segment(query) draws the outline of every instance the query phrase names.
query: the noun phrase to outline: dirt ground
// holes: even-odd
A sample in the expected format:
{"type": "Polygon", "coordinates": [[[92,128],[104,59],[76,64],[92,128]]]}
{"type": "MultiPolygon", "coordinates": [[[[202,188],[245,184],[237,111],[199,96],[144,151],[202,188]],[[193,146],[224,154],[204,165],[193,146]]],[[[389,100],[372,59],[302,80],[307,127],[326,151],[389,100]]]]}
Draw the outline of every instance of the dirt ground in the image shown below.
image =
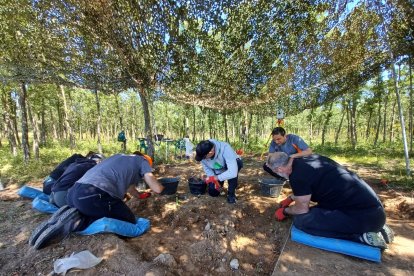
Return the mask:
{"type": "MultiPolygon", "coordinates": [[[[396,233],[395,242],[384,252],[380,264],[362,260],[305,246],[291,241],[289,234],[291,219],[279,223],[273,218],[276,202],[290,192],[288,187],[284,188],[279,198],[266,197],[261,194],[258,179],[267,176],[261,169],[262,163],[259,157],[246,157],[239,177],[238,202],[234,205],[228,205],[225,195],[214,199],[207,195],[195,196],[190,194],[187,179],[193,176],[199,176],[203,174],[200,164],[184,161],[176,165],[161,165],[156,168],[156,177],[180,177],[177,195],[167,196],[154,196],[143,200],[132,199],[127,203],[137,215],[151,220],[151,230],[137,238],[124,239],[112,234],[99,234],[91,236],[72,234],[63,241],[40,250],[35,250],[28,245],[28,239],[33,229],[49,216],[32,209],[31,200],[20,198],[17,194],[18,186],[10,183],[0,194],[0,275],[52,275],[54,261],[80,251],[87,250],[104,260],[95,267],[85,270],[71,270],[70,275],[270,275],[371,275],[412,275],[414,268],[414,205],[413,192],[392,189],[392,184],[386,185],[381,183],[378,170],[349,166],[353,170],[357,171],[377,192],[385,205],[389,223],[396,233]],[[229,264],[238,261],[239,265],[238,269],[232,269],[229,264]]],[[[41,188],[41,179],[35,179],[27,185],[41,188]]]]}

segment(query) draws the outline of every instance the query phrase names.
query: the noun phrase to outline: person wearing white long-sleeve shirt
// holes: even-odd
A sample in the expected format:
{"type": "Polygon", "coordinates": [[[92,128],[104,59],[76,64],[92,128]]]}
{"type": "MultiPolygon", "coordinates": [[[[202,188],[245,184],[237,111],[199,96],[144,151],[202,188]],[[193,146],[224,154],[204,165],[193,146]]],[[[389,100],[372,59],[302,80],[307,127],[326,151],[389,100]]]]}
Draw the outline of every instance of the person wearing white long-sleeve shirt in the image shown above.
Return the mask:
{"type": "Polygon", "coordinates": [[[208,185],[208,191],[211,196],[217,196],[220,194],[219,187],[217,187],[217,183],[221,186],[223,186],[224,181],[228,180],[228,192],[227,201],[232,204],[236,202],[236,198],[235,191],[238,185],[238,174],[243,165],[241,158],[236,153],[228,143],[219,141],[212,139],[200,141],[196,148],[196,155],[195,160],[201,162],[204,170],[207,176],[206,182],[208,185]]]}

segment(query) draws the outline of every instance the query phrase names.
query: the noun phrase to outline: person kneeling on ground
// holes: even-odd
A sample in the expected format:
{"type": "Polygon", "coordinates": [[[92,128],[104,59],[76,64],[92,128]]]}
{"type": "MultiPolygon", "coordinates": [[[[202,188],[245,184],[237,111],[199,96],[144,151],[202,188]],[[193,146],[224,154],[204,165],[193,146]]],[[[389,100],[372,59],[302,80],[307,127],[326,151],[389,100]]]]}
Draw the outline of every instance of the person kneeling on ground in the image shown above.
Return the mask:
{"type": "Polygon", "coordinates": [[[354,173],[349,171],[334,161],[326,157],[318,155],[312,155],[302,158],[294,159],[291,167],[287,166],[289,159],[286,153],[278,152],[271,155],[268,161],[269,167],[276,173],[288,179],[294,195],[282,201],[275,213],[276,219],[281,220],[293,214],[295,227],[309,234],[319,236],[349,240],[366,244],[383,249],[387,248],[387,243],[392,242],[394,235],[392,230],[385,224],[386,216],[382,203],[371,187],[354,173]],[[309,207],[310,201],[317,202],[317,206],[309,207]],[[292,201],[296,204],[291,205],[292,201]]]}
{"type": "MultiPolygon", "coordinates": [[[[269,154],[276,152],[285,152],[291,159],[291,163],[293,159],[308,156],[312,154],[312,150],[311,149],[302,138],[294,134],[286,134],[285,128],[277,127],[272,130],[271,136],[272,134],[272,141],[269,147],[269,154]]],[[[284,178],[273,171],[268,166],[266,162],[263,166],[263,169],[270,174],[278,179],[282,179],[284,178]]]]}
{"type": "Polygon", "coordinates": [[[134,154],[130,155],[122,154],[116,154],[104,160],[89,170],[68,190],[67,199],[68,204],[62,207],[47,221],[36,228],[29,239],[29,243],[37,249],[39,249],[51,243],[60,241],[72,232],[83,230],[95,220],[106,217],[120,220],[136,224],[136,217],[124,201],[124,197],[128,193],[137,198],[142,198],[135,187],[142,178],[155,193],[161,193],[164,188],[153,175],[151,166],[145,156],[134,154]]]}
{"type": "Polygon", "coordinates": [[[66,159],[57,165],[54,169],[45,179],[43,183],[43,193],[50,195],[51,193],[51,189],[52,187],[55,183],[62,175],[68,167],[69,165],[73,163],[79,158],[90,158],[93,154],[97,154],[95,152],[91,151],[85,156],[81,154],[76,153],[66,159]]]}
{"type": "Polygon", "coordinates": [[[235,191],[238,185],[238,173],[243,166],[242,160],[239,157],[228,143],[219,141],[213,139],[209,139],[200,142],[197,146],[195,160],[200,162],[200,161],[207,176],[206,183],[208,186],[209,195],[215,197],[219,195],[225,180],[228,180],[228,192],[227,201],[232,204],[236,203],[236,196],[235,191]]]}
{"type": "Polygon", "coordinates": [[[87,157],[77,158],[75,162],[69,165],[65,171],[59,179],[52,185],[51,190],[50,198],[49,202],[58,206],[61,207],[67,204],[66,196],[68,191],[86,172],[104,159],[104,156],[100,154],[94,154],[87,157]]]}

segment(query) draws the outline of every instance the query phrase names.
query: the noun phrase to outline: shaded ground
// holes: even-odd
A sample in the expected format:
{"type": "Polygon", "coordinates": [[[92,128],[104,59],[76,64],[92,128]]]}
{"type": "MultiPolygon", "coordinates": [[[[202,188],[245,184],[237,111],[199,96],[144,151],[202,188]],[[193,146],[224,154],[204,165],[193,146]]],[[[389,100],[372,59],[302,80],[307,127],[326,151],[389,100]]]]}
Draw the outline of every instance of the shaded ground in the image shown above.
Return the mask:
{"type": "MultiPolygon", "coordinates": [[[[18,186],[10,185],[0,192],[0,275],[48,275],[53,269],[53,262],[58,259],[83,250],[88,250],[96,256],[105,259],[98,266],[87,270],[71,270],[71,275],[223,275],[231,274],[240,275],[269,275],[273,274],[312,275],[409,275],[414,269],[412,262],[414,255],[414,202],[412,194],[397,192],[382,185],[377,185],[380,181],[375,171],[357,167],[358,173],[377,190],[386,207],[390,223],[397,235],[396,240],[383,255],[383,263],[377,264],[319,250],[292,242],[288,238],[291,221],[277,222],[273,219],[277,199],[261,196],[258,178],[267,176],[263,174],[261,167],[262,162],[257,158],[244,158],[245,165],[239,178],[238,201],[235,205],[228,205],[225,197],[213,198],[206,195],[197,197],[189,193],[187,179],[192,176],[200,176],[202,172],[200,165],[192,163],[183,163],[173,166],[158,166],[156,173],[159,177],[168,177],[179,176],[181,180],[178,190],[178,202],[176,196],[154,196],[140,201],[133,199],[127,203],[137,215],[151,220],[151,230],[140,237],[131,239],[123,239],[111,234],[100,234],[92,236],[82,236],[74,234],[60,243],[36,251],[26,243],[31,232],[40,222],[50,217],[31,208],[31,200],[19,198],[16,193],[18,186]],[[236,258],[240,265],[238,270],[231,270],[229,262],[236,258]],[[154,259],[161,254],[169,254],[174,259],[162,258],[154,259]]],[[[41,187],[41,180],[30,182],[31,186],[41,187]]],[[[287,187],[282,190],[281,198],[290,191],[287,187]]]]}

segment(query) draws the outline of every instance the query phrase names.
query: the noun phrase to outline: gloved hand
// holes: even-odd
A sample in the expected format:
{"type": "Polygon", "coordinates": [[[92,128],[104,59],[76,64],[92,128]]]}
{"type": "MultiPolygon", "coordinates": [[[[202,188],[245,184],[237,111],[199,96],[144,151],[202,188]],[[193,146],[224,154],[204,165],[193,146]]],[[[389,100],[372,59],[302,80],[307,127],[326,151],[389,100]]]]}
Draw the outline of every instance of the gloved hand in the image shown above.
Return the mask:
{"type": "Polygon", "coordinates": [[[143,193],[139,193],[139,199],[143,199],[147,198],[151,196],[151,193],[147,192],[141,192],[143,193]]]}
{"type": "Polygon", "coordinates": [[[284,211],[285,211],[285,208],[280,208],[278,209],[277,209],[274,215],[277,220],[280,221],[284,220],[286,217],[287,216],[284,211]]]}
{"type": "Polygon", "coordinates": [[[279,203],[279,208],[283,208],[288,207],[294,200],[290,197],[292,196],[289,196],[283,200],[279,203]]]}
{"type": "Polygon", "coordinates": [[[220,186],[218,181],[217,180],[215,176],[211,176],[207,178],[206,178],[205,182],[207,186],[210,183],[214,183],[215,189],[219,191],[220,190],[220,186]]]}

